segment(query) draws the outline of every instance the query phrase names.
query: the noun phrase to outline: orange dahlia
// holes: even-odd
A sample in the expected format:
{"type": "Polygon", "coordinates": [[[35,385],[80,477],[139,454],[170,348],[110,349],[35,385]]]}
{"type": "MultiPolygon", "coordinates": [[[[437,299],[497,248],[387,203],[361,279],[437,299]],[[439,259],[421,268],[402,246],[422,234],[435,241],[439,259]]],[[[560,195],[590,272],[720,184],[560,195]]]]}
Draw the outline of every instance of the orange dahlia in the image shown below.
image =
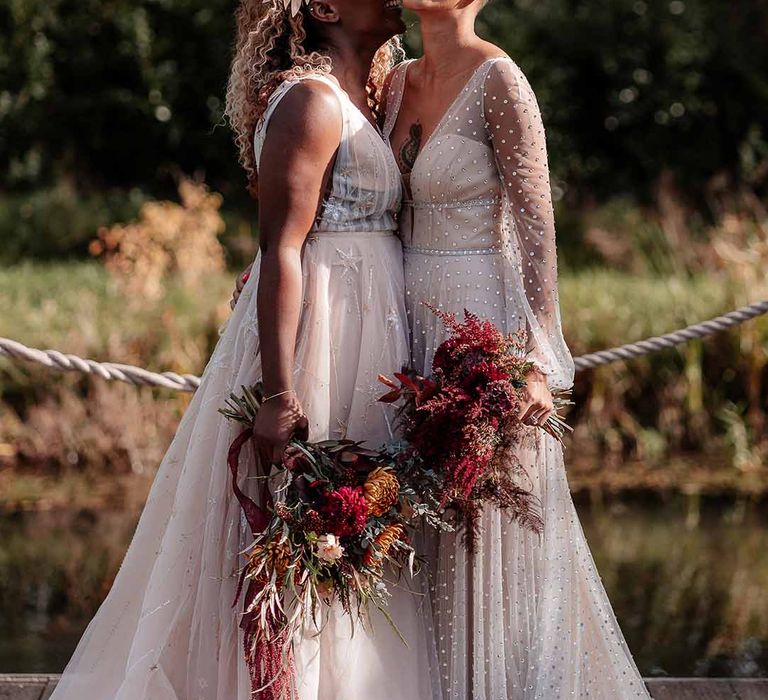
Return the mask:
{"type": "Polygon", "coordinates": [[[364,565],[370,568],[376,566],[380,565],[381,562],[389,553],[394,544],[404,536],[405,528],[401,525],[397,524],[387,526],[374,540],[372,544],[366,551],[364,557],[364,565]]]}
{"type": "Polygon", "coordinates": [[[400,485],[396,477],[388,467],[378,467],[370,473],[363,487],[365,499],[368,506],[369,514],[376,518],[386,514],[399,499],[400,485]]]}

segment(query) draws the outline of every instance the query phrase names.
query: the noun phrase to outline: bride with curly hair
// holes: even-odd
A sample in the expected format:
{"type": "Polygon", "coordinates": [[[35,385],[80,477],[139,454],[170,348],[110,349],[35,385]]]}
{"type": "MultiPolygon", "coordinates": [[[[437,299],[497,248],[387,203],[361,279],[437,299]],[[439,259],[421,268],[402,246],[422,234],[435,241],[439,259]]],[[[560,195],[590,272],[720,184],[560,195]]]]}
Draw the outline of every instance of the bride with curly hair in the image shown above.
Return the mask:
{"type": "Polygon", "coordinates": [[[377,374],[397,371],[409,358],[401,246],[396,234],[402,184],[395,159],[376,125],[382,82],[399,48],[392,38],[404,29],[397,3],[383,0],[241,0],[237,16],[238,33],[227,96],[227,108],[250,189],[259,199],[260,250],[241,297],[205,371],[200,386],[159,469],[132,542],[109,595],[87,629],[52,698],[56,700],[242,700],[252,697],[309,700],[418,700],[434,696],[428,669],[434,666],[428,610],[402,580],[393,586],[389,610],[408,647],[375,612],[366,625],[351,625],[338,606],[330,606],[293,641],[295,687],[254,692],[244,658],[240,610],[233,609],[242,552],[252,540],[231,489],[226,453],[238,429],[217,413],[231,393],[262,380],[267,398],[255,425],[253,446],[238,481],[257,499],[252,477],[257,458],[274,464],[292,433],[303,432],[312,440],[349,437],[376,446],[392,438],[393,417],[378,398],[377,374]]]}

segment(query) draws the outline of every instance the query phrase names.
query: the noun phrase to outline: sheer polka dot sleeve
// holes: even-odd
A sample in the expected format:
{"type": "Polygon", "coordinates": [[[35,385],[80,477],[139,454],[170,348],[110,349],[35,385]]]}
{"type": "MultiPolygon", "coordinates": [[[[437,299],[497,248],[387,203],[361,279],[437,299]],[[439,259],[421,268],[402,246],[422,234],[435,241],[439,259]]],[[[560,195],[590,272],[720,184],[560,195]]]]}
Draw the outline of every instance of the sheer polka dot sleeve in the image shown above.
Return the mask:
{"type": "Polygon", "coordinates": [[[486,124],[501,182],[503,195],[502,222],[502,245],[506,262],[505,277],[507,312],[510,328],[524,327],[529,335],[531,358],[547,376],[550,388],[563,389],[572,386],[574,370],[572,358],[562,333],[557,284],[557,259],[554,215],[552,202],[544,128],[535,95],[522,72],[511,60],[495,61],[486,78],[484,92],[484,109],[486,124]]]}

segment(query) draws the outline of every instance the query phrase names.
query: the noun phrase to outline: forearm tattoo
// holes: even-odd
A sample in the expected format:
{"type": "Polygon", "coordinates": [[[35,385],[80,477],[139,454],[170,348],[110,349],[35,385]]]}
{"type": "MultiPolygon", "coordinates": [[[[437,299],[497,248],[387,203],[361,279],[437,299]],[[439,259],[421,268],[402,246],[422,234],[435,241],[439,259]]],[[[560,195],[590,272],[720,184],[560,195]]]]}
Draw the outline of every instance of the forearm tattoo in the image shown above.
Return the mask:
{"type": "Polygon", "coordinates": [[[418,120],[410,128],[408,137],[402,145],[398,155],[399,164],[402,172],[407,174],[411,172],[421,149],[423,128],[418,120]]]}

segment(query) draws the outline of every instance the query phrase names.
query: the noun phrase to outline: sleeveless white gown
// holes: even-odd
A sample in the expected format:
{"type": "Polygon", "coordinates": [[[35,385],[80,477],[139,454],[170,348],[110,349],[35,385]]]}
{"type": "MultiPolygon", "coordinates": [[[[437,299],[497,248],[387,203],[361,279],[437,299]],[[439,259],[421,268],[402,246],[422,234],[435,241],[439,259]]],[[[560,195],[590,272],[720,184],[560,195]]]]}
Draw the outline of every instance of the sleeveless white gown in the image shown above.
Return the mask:
{"type": "MultiPolygon", "coordinates": [[[[509,331],[521,328],[529,331],[532,358],[547,374],[551,388],[566,388],[572,384],[573,364],[561,330],[557,292],[556,245],[544,132],[535,96],[519,68],[510,59],[493,59],[480,66],[448,110],[416,160],[409,181],[412,199],[404,210],[401,227],[405,253],[406,302],[412,337],[412,354],[416,369],[429,374],[433,353],[445,337],[443,325],[421,302],[461,315],[465,308],[509,331]]],[[[564,699],[625,700],[649,697],[624,640],[599,577],[572,502],[565,474],[562,449],[555,440],[538,432],[533,446],[518,453],[543,504],[544,532],[541,537],[508,522],[498,509],[488,507],[482,517],[483,533],[475,556],[469,556],[454,533],[434,538],[432,596],[443,697],[447,700],[557,700],[564,699]]],[[[385,136],[389,137],[398,117],[408,65],[396,67],[389,94],[385,136]]]]}
{"type": "MultiPolygon", "coordinates": [[[[254,271],[207,367],[202,382],[161,465],[133,540],[110,593],[86,631],[55,692],[52,700],[248,700],[252,698],[239,629],[239,610],[233,610],[240,552],[250,539],[233,495],[225,456],[238,429],[217,414],[230,393],[260,378],[259,340],[255,306],[258,274],[254,271]]],[[[343,133],[328,199],[305,247],[303,259],[304,304],[296,352],[295,387],[311,422],[311,440],[348,436],[376,446],[392,437],[392,416],[376,399],[381,392],[376,375],[398,371],[409,356],[404,301],[401,245],[395,234],[401,187],[396,164],[388,146],[331,77],[312,76],[330,86],[339,97],[343,118],[343,133]]],[[[390,611],[410,647],[405,646],[381,616],[375,614],[370,629],[357,627],[352,637],[349,618],[335,607],[321,630],[307,628],[295,644],[300,700],[421,700],[432,696],[430,651],[432,637],[426,630],[423,602],[401,585],[394,587],[390,611]]],[[[294,83],[285,83],[276,91],[255,136],[257,162],[273,110],[294,83]]]]}

